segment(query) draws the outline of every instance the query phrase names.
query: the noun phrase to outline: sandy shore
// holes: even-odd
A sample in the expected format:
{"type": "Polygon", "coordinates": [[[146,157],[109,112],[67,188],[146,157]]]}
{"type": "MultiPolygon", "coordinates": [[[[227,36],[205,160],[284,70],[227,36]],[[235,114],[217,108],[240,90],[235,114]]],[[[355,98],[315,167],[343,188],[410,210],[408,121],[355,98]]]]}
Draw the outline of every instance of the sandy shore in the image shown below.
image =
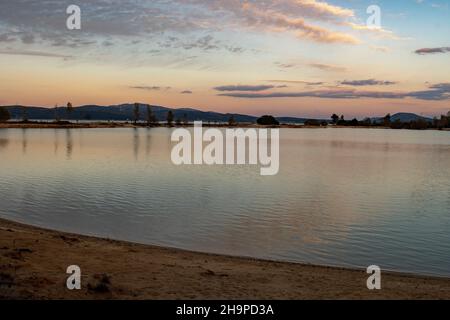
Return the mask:
{"type": "Polygon", "coordinates": [[[369,291],[366,287],[367,274],[363,271],[288,263],[284,263],[197,253],[69,234],[32,227],[0,219],[0,298],[5,299],[17,298],[24,299],[450,299],[450,279],[446,279],[388,273],[382,273],[382,291],[369,291]],[[66,287],[66,268],[72,264],[80,265],[82,272],[82,289],[78,291],[69,291],[66,287]]]}

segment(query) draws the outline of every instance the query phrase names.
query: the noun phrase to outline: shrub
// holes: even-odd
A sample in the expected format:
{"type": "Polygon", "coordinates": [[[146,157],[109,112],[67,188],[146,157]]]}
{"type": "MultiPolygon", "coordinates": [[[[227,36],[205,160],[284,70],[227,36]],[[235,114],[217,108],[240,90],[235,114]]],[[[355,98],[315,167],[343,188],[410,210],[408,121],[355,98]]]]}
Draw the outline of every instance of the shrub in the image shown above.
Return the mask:
{"type": "Polygon", "coordinates": [[[262,125],[278,125],[280,124],[278,120],[276,120],[273,116],[267,115],[265,115],[257,119],[257,124],[262,125]]]}

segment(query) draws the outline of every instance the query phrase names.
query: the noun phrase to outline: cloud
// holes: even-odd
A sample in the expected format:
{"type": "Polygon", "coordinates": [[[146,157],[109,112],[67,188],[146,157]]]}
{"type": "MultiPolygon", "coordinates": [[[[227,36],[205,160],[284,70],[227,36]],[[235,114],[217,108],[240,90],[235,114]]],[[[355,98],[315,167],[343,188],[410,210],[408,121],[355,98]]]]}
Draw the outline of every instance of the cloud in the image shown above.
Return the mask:
{"type": "Polygon", "coordinates": [[[350,81],[346,80],[340,82],[340,84],[344,85],[353,86],[374,86],[378,85],[380,86],[393,85],[397,83],[398,82],[388,81],[383,81],[372,79],[368,79],[366,80],[354,80],[350,81]]]}
{"type": "Polygon", "coordinates": [[[383,52],[385,53],[390,51],[390,49],[389,48],[384,46],[380,46],[370,45],[370,47],[371,49],[379,52],[383,52]]]}
{"type": "Polygon", "coordinates": [[[102,43],[102,46],[107,47],[113,46],[114,44],[113,42],[106,40],[102,43]]]}
{"type": "Polygon", "coordinates": [[[219,40],[215,39],[212,35],[208,34],[194,39],[181,39],[174,36],[170,36],[163,40],[157,43],[159,47],[167,49],[170,48],[176,49],[193,50],[195,49],[207,52],[213,50],[225,50],[231,53],[238,54],[242,53],[246,50],[241,47],[224,44],[219,40]]]}
{"type": "Polygon", "coordinates": [[[4,33],[0,35],[0,42],[14,42],[19,40],[24,44],[31,44],[35,43],[35,37],[32,33],[20,32],[16,31],[14,32],[10,32],[4,33]]]}
{"type": "Polygon", "coordinates": [[[385,29],[381,27],[377,27],[357,24],[350,22],[344,24],[350,26],[353,30],[369,32],[380,38],[385,38],[395,40],[406,40],[406,38],[401,38],[395,35],[392,31],[385,29]]]}
{"type": "Polygon", "coordinates": [[[334,5],[331,5],[323,1],[311,0],[286,0],[268,1],[252,0],[248,1],[234,0],[186,0],[194,3],[207,4],[211,9],[220,10],[237,10],[243,5],[248,4],[259,5],[262,9],[279,11],[277,12],[289,13],[297,15],[301,14],[308,18],[326,20],[344,18],[352,18],[355,14],[353,10],[334,5]]]}
{"type": "Polygon", "coordinates": [[[248,85],[226,85],[228,86],[223,86],[215,87],[214,89],[218,91],[254,91],[252,92],[264,91],[270,89],[275,88],[274,86],[270,85],[258,85],[254,86],[248,85]]]}
{"type": "Polygon", "coordinates": [[[0,50],[0,54],[3,55],[11,55],[30,56],[43,57],[56,58],[71,59],[74,57],[73,56],[61,54],[45,52],[38,51],[18,50],[0,50]]]}
{"type": "Polygon", "coordinates": [[[310,63],[309,66],[314,68],[326,71],[341,72],[343,72],[347,70],[345,67],[338,66],[326,64],[318,63],[310,63]]]}
{"type": "Polygon", "coordinates": [[[278,67],[280,68],[287,69],[293,68],[297,67],[297,65],[293,63],[287,63],[275,62],[274,64],[278,67]]]}
{"type": "Polygon", "coordinates": [[[132,89],[143,90],[152,91],[167,90],[171,89],[171,87],[167,87],[153,86],[131,86],[128,88],[132,89]]]}
{"type": "Polygon", "coordinates": [[[430,85],[428,90],[419,91],[411,92],[407,96],[412,97],[422,100],[432,100],[437,101],[446,100],[450,99],[450,83],[440,83],[438,84],[430,85]]]}
{"type": "Polygon", "coordinates": [[[366,91],[348,90],[322,90],[298,92],[281,92],[259,93],[239,93],[241,92],[225,93],[219,94],[219,96],[233,97],[236,98],[256,99],[279,98],[301,98],[306,97],[328,99],[357,99],[362,98],[385,99],[396,99],[413,98],[421,100],[430,100],[437,101],[450,100],[450,83],[442,83],[429,86],[429,89],[421,91],[403,92],[366,91]]]}
{"type": "Polygon", "coordinates": [[[445,53],[450,52],[450,47],[441,47],[437,48],[424,48],[416,50],[415,53],[421,55],[434,54],[441,53],[445,53]]]}
{"type": "Polygon", "coordinates": [[[360,42],[360,41],[351,35],[339,32],[335,32],[319,26],[316,26],[306,23],[303,18],[294,18],[282,13],[271,11],[263,10],[254,5],[246,2],[243,6],[244,12],[247,12],[247,20],[249,24],[255,27],[263,28],[270,31],[279,32],[292,32],[299,38],[310,40],[315,42],[326,43],[335,43],[356,44],[360,42]]]}
{"type": "MultiPolygon", "coordinates": [[[[67,16],[64,10],[74,1],[68,0],[22,1],[0,1],[0,19],[3,29],[33,34],[24,38],[24,42],[37,41],[47,41],[66,46],[75,46],[74,40],[96,39],[100,44],[107,38],[137,38],[149,40],[162,35],[173,34],[185,35],[196,32],[220,32],[226,30],[241,31],[246,28],[262,32],[281,32],[290,33],[299,38],[324,43],[343,43],[352,44],[360,42],[352,35],[307,22],[308,20],[341,25],[343,21],[354,18],[354,10],[329,4],[324,1],[308,0],[245,1],[237,0],[76,0],[82,11],[82,32],[70,32],[65,26],[67,16]]],[[[207,37],[192,46],[186,45],[188,51],[192,48],[213,48],[218,45],[210,42],[207,37]]],[[[223,48],[233,53],[239,53],[244,49],[227,43],[223,48]]],[[[89,42],[78,42],[79,46],[93,44],[89,42]]]]}
{"type": "Polygon", "coordinates": [[[311,86],[317,86],[325,84],[324,82],[314,82],[298,80],[266,80],[267,82],[278,83],[296,84],[303,84],[311,86]]]}
{"type": "Polygon", "coordinates": [[[189,90],[184,90],[186,91],[182,91],[181,94],[193,94],[193,92],[189,90]]]}
{"type": "Polygon", "coordinates": [[[7,33],[3,34],[0,34],[0,42],[13,42],[17,40],[9,34],[5,34],[7,33]]]}
{"type": "Polygon", "coordinates": [[[246,50],[245,49],[241,47],[237,47],[225,45],[224,48],[225,49],[230,52],[233,53],[242,53],[246,50]]]}
{"type": "Polygon", "coordinates": [[[190,50],[194,48],[199,48],[199,49],[207,51],[208,50],[219,49],[218,42],[214,41],[214,39],[211,35],[207,35],[205,36],[200,38],[193,42],[187,43],[182,44],[182,47],[186,50],[190,50]]]}

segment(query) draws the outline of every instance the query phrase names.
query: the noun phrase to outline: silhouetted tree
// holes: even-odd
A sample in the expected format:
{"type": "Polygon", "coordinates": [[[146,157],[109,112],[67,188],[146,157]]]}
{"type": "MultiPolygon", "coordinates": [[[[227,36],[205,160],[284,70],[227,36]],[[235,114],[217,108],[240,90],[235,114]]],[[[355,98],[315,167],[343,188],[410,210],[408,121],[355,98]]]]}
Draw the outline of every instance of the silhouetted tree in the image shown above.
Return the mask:
{"type": "Polygon", "coordinates": [[[236,123],[235,119],[233,115],[231,115],[228,121],[228,125],[231,126],[237,125],[236,124],[236,123]]]}
{"type": "Polygon", "coordinates": [[[339,121],[338,119],[337,125],[343,126],[347,125],[347,122],[345,120],[344,115],[341,115],[339,121]]]}
{"type": "Polygon", "coordinates": [[[167,122],[169,126],[172,126],[173,125],[174,117],[173,113],[170,109],[167,114],[167,122]]]}
{"type": "Polygon", "coordinates": [[[67,105],[67,112],[69,120],[70,118],[71,113],[72,115],[73,110],[74,110],[71,102],[68,102],[67,105]]]}
{"type": "Polygon", "coordinates": [[[391,116],[392,115],[388,114],[383,118],[383,122],[384,126],[390,126],[391,122],[391,116]]]}
{"type": "Polygon", "coordinates": [[[265,115],[257,119],[257,124],[262,125],[278,125],[280,124],[278,120],[276,120],[273,116],[269,115],[265,115]]]}
{"type": "Polygon", "coordinates": [[[54,110],[54,118],[56,122],[59,122],[60,120],[58,109],[58,105],[55,105],[54,110]]]}
{"type": "Polygon", "coordinates": [[[140,115],[140,107],[139,103],[135,103],[134,106],[133,115],[134,113],[134,123],[137,124],[138,119],[139,121],[140,115]]]}
{"type": "Polygon", "coordinates": [[[444,128],[450,127],[450,113],[449,111],[449,116],[446,116],[442,115],[440,120],[439,123],[439,127],[444,128]]]}
{"type": "Polygon", "coordinates": [[[28,120],[28,112],[27,107],[23,106],[22,109],[22,121],[24,122],[28,122],[29,118],[28,120]]]}
{"type": "Polygon", "coordinates": [[[333,114],[331,118],[333,123],[336,124],[337,124],[337,123],[339,120],[339,116],[335,114],[333,114]]]}
{"type": "Polygon", "coordinates": [[[368,117],[366,118],[361,122],[360,123],[361,125],[366,126],[371,126],[372,122],[372,120],[368,117]]]}
{"type": "Polygon", "coordinates": [[[147,110],[147,124],[148,126],[153,125],[157,122],[155,115],[153,113],[152,109],[150,105],[148,105],[146,106],[147,110]]]}
{"type": "Polygon", "coordinates": [[[11,117],[9,111],[4,107],[0,107],[0,122],[5,122],[9,120],[10,120],[11,117]]]}
{"type": "Polygon", "coordinates": [[[320,126],[321,124],[321,122],[315,119],[309,119],[304,122],[305,127],[306,126],[320,126]]]}
{"type": "Polygon", "coordinates": [[[406,127],[407,126],[404,122],[403,124],[400,119],[396,119],[393,123],[391,120],[389,127],[393,129],[402,129],[406,127]]]}
{"type": "Polygon", "coordinates": [[[427,121],[422,119],[418,119],[418,120],[410,122],[410,129],[421,130],[427,129],[428,127],[428,123],[427,121]]]}

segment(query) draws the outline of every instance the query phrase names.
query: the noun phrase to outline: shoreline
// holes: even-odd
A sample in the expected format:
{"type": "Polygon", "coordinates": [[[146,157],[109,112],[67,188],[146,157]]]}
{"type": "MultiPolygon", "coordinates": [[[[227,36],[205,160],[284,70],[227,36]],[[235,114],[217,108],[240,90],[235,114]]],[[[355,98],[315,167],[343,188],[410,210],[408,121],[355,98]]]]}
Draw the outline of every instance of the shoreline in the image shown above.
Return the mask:
{"type": "Polygon", "coordinates": [[[0,299],[232,299],[422,299],[450,299],[450,278],[382,271],[382,291],[369,291],[366,286],[367,275],[365,270],[265,260],[204,253],[84,236],[40,228],[6,220],[0,218],[0,299]],[[66,269],[69,265],[79,265],[82,272],[82,290],[70,291],[64,286],[67,278],[66,269]]]}
{"type": "MultiPolygon", "coordinates": [[[[170,126],[166,124],[151,125],[120,122],[103,122],[77,123],[73,122],[64,124],[49,122],[31,122],[27,123],[19,122],[0,122],[0,129],[90,129],[113,128],[180,128],[193,127],[193,124],[175,125],[170,126]]],[[[249,123],[241,123],[231,126],[227,124],[208,123],[204,122],[202,126],[206,128],[268,128],[291,129],[321,129],[334,128],[338,129],[342,128],[353,129],[395,130],[422,131],[450,131],[450,128],[441,128],[443,129],[430,128],[421,130],[415,129],[393,129],[388,127],[378,126],[339,126],[335,125],[321,126],[316,126],[297,124],[284,124],[276,126],[265,126],[249,123]]]]}

